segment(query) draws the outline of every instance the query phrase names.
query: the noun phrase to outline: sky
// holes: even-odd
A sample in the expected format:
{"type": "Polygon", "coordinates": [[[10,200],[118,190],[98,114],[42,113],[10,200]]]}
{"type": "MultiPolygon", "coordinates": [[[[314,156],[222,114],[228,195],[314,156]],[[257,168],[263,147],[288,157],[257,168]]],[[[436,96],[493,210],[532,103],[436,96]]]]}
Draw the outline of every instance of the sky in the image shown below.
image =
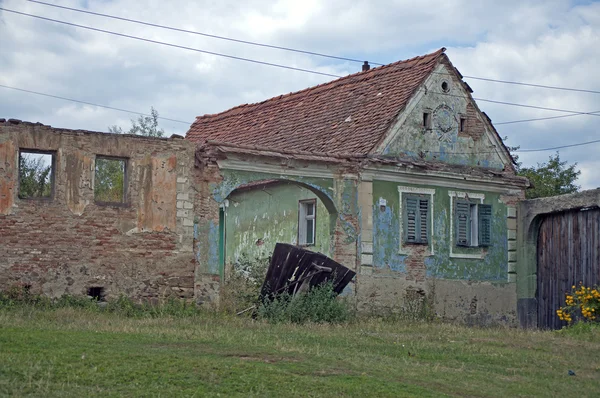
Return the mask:
{"type": "MultiPolygon", "coordinates": [[[[434,0],[304,0],[300,1],[254,0],[171,0],[46,0],[50,3],[216,35],[385,64],[446,48],[451,61],[464,76],[600,91],[600,2],[555,0],[506,0],[502,1],[434,0]]],[[[9,86],[144,113],[154,107],[162,117],[178,120],[184,123],[161,120],[160,125],[169,134],[184,134],[197,116],[220,112],[240,104],[253,103],[335,79],[331,77],[257,64],[134,40],[0,11],[0,85],[9,86]]],[[[54,19],[193,48],[342,76],[360,71],[360,63],[277,50],[135,24],[46,6],[23,0],[0,0],[0,7],[54,19]]],[[[103,131],[114,125],[127,129],[136,115],[27,93],[0,87],[0,118],[14,118],[59,127],[103,131]]],[[[578,115],[558,119],[496,126],[507,145],[530,149],[548,148],[600,139],[600,116],[578,115]]],[[[581,112],[600,112],[600,94],[529,87],[465,78],[476,98],[581,112]]],[[[578,183],[584,189],[600,187],[600,143],[560,149],[561,160],[577,163],[581,173],[578,183]]],[[[478,105],[495,123],[568,114],[561,112],[503,105],[478,100],[478,105]]],[[[519,159],[527,167],[547,160],[555,151],[519,153],[519,159]]]]}

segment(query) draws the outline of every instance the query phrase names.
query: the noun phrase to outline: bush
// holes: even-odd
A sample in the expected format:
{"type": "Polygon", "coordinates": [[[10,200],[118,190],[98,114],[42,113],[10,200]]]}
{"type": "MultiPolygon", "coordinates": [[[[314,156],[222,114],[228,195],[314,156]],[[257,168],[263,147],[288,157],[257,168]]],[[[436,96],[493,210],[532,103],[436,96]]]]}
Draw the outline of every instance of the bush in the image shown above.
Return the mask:
{"type": "Polygon", "coordinates": [[[26,286],[16,285],[5,291],[0,292],[0,308],[10,309],[23,308],[32,308],[42,310],[54,310],[64,308],[78,308],[93,312],[102,312],[113,313],[123,317],[140,318],[179,317],[188,317],[200,315],[203,311],[193,303],[173,298],[154,304],[147,302],[138,303],[125,296],[121,295],[116,299],[105,302],[100,302],[93,298],[86,296],[78,296],[66,295],[53,299],[45,296],[32,294],[26,286]]]}
{"type": "Polygon", "coordinates": [[[251,307],[257,305],[262,285],[270,262],[270,258],[260,258],[250,259],[247,255],[242,255],[233,266],[225,281],[221,293],[221,310],[227,313],[231,313],[235,314],[251,307]]]}
{"type": "Polygon", "coordinates": [[[260,305],[257,311],[257,318],[264,319],[272,323],[285,323],[287,322],[301,324],[309,322],[320,323],[339,323],[346,322],[352,317],[353,313],[349,304],[344,298],[338,298],[333,289],[332,283],[327,283],[319,286],[313,287],[306,293],[293,296],[286,292],[277,296],[273,299],[265,298],[264,302],[260,305]]]}
{"type": "Polygon", "coordinates": [[[566,294],[565,305],[556,311],[559,319],[565,321],[570,325],[573,321],[574,318],[584,320],[582,321],[596,322],[600,321],[599,317],[600,311],[600,289],[596,286],[592,288],[583,286],[581,283],[578,289],[573,285],[571,292],[566,294]]]}

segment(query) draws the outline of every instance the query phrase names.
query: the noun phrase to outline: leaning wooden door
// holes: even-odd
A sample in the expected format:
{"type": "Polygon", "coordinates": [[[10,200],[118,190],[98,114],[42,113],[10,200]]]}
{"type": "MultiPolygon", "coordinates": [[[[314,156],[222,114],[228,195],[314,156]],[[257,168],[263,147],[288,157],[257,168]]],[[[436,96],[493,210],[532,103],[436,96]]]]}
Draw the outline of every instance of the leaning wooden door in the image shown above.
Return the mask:
{"type": "Polygon", "coordinates": [[[538,327],[545,328],[557,329],[567,324],[557,318],[556,310],[564,304],[565,294],[571,291],[571,287],[581,282],[587,286],[600,284],[600,209],[570,211],[547,215],[541,223],[537,243],[537,292],[538,314],[538,327]]]}

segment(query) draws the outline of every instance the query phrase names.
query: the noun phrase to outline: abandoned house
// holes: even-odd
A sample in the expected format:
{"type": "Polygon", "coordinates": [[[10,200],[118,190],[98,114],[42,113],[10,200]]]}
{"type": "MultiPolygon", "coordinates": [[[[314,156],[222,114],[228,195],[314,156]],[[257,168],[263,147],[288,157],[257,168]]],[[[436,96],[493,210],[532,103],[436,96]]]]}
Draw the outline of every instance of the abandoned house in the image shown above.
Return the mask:
{"type": "Polygon", "coordinates": [[[58,129],[47,126],[8,120],[0,124],[0,289],[18,282],[45,294],[129,295],[140,298],[154,298],[172,294],[202,302],[218,303],[220,286],[233,266],[255,263],[269,256],[276,242],[290,243],[323,253],[358,273],[345,292],[362,311],[401,307],[408,296],[430,295],[436,312],[442,317],[480,323],[498,322],[515,323],[517,318],[516,260],[517,206],[528,184],[526,179],[516,176],[512,158],[488,117],[478,109],[469,89],[442,49],[431,54],[363,71],[314,87],[196,119],[185,136],[162,139],[58,129]],[[23,158],[29,154],[45,156],[50,169],[47,189],[23,193],[23,158]],[[107,166],[120,171],[119,181],[105,182],[102,172],[107,166]]]}

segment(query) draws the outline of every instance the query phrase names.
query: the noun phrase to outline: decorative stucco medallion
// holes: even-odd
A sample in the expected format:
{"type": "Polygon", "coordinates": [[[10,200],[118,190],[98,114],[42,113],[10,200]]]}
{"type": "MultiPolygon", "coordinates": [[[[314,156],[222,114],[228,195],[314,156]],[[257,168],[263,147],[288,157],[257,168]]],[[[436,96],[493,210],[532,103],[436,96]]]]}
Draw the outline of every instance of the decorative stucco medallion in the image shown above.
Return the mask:
{"type": "Polygon", "coordinates": [[[447,105],[444,104],[437,107],[434,111],[434,120],[435,130],[437,134],[439,140],[445,142],[451,142],[454,134],[455,136],[457,133],[457,127],[458,125],[453,110],[447,105]]]}

